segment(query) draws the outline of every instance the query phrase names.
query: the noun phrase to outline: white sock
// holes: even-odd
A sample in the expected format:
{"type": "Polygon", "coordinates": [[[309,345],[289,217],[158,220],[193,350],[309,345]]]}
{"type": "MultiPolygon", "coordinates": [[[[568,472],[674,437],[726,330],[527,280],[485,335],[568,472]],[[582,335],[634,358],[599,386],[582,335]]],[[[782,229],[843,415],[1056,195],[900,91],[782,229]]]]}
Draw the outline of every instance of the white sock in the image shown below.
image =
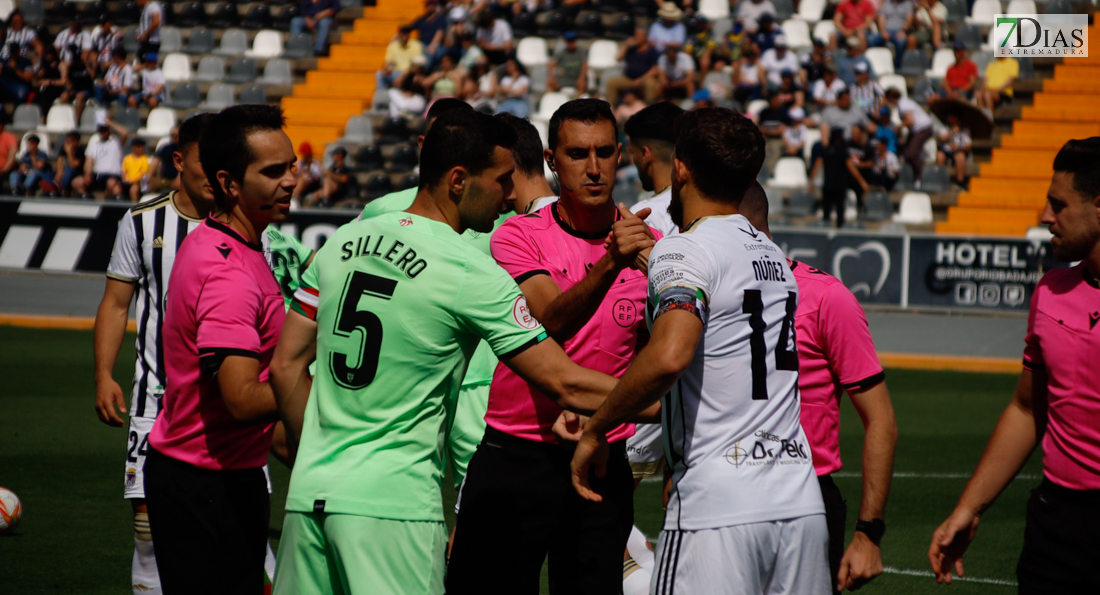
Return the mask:
{"type": "Polygon", "coordinates": [[[146,540],[135,538],[135,546],[132,565],[132,589],[134,595],[161,595],[162,592],[156,562],[152,540],[146,540]]]}
{"type": "Polygon", "coordinates": [[[635,526],[634,526],[628,539],[627,545],[627,549],[631,557],[644,569],[651,573],[654,562],[654,555],[644,534],[635,526]]]}
{"type": "Polygon", "coordinates": [[[267,575],[269,582],[274,583],[276,564],[276,559],[269,542],[266,545],[266,551],[264,567],[266,575],[267,575]]]}
{"type": "Polygon", "coordinates": [[[636,564],[633,559],[626,559],[624,563],[623,595],[648,595],[650,587],[651,575],[649,571],[636,564]]]}

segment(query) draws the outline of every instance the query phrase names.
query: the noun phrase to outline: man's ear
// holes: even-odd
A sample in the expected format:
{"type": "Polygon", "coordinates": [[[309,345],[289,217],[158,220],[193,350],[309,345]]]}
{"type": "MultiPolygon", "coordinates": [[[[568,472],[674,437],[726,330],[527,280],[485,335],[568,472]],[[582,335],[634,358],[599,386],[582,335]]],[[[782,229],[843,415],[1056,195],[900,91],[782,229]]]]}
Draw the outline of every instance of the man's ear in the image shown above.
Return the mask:
{"type": "Polygon", "coordinates": [[[675,180],[679,181],[681,187],[686,184],[689,177],[689,170],[683,162],[673,157],[673,176],[675,180]]]}
{"type": "Polygon", "coordinates": [[[466,168],[462,166],[455,166],[447,173],[447,181],[448,189],[451,194],[461,196],[464,192],[468,179],[468,172],[466,168]]]}
{"type": "Polygon", "coordinates": [[[181,173],[183,172],[183,156],[179,151],[175,151],[172,155],[172,159],[176,170],[181,173]]]}

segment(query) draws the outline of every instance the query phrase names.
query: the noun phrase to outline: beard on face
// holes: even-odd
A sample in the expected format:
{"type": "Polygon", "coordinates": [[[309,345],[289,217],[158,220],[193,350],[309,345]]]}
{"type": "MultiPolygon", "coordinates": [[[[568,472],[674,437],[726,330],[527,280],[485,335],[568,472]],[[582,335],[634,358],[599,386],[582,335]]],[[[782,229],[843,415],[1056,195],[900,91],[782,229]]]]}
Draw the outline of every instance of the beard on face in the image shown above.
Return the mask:
{"type": "Polygon", "coordinates": [[[460,223],[463,229],[469,229],[484,233],[492,231],[494,222],[501,213],[501,208],[491,201],[488,193],[475,181],[471,180],[459,202],[459,209],[460,223]]]}
{"type": "Polygon", "coordinates": [[[1083,260],[1089,256],[1097,244],[1100,240],[1100,229],[1095,228],[1085,231],[1076,237],[1060,236],[1060,243],[1052,245],[1052,251],[1055,258],[1060,261],[1070,263],[1083,260]]]}
{"type": "Polygon", "coordinates": [[[683,184],[678,180],[675,168],[672,172],[670,193],[671,191],[671,197],[668,209],[669,214],[673,222],[683,231],[684,227],[683,214],[683,205],[681,199],[680,192],[683,184]]]}

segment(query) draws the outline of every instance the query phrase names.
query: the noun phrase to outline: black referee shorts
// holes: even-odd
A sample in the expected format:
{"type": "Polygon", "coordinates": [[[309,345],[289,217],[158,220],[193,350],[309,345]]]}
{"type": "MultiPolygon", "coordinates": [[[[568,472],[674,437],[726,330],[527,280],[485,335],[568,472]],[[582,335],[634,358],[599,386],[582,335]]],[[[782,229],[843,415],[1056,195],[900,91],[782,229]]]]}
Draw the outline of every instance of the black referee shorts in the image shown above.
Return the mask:
{"type": "Polygon", "coordinates": [[[1028,502],[1024,544],[1017,568],[1020,595],[1079,595],[1100,593],[1100,490],[1084,491],[1065,488],[1045,479],[1034,489],[1028,502]]]}
{"type": "Polygon", "coordinates": [[[835,592],[840,565],[845,549],[845,535],[847,519],[847,504],[830,474],[818,477],[826,512],[826,519],[829,541],[828,551],[829,565],[831,576],[830,588],[835,592]]]}
{"type": "Polygon", "coordinates": [[[517,595],[538,594],[542,563],[548,560],[549,591],[555,595],[604,595],[621,593],[624,549],[633,524],[633,476],[626,457],[625,440],[611,445],[605,478],[589,475],[592,488],[604,498],[600,504],[587,501],[576,494],[571,482],[572,449],[517,438],[489,427],[470,463],[461,492],[455,538],[446,578],[447,595],[486,594],[517,595]]]}
{"type": "Polygon", "coordinates": [[[261,595],[264,590],[264,568],[270,507],[263,468],[228,471],[202,469],[162,454],[149,447],[144,469],[145,494],[160,580],[164,595],[192,595],[205,593],[261,595]]]}

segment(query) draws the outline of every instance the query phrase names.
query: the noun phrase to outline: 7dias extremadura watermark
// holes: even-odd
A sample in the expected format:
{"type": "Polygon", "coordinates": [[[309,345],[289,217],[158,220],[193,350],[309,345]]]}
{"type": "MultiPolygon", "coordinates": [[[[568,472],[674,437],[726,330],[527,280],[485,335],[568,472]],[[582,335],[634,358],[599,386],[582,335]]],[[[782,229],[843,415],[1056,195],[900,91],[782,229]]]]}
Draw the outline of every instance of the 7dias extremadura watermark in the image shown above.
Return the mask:
{"type": "Polygon", "coordinates": [[[995,56],[1015,56],[1088,57],[1088,14],[996,14],[991,35],[995,56]]]}

